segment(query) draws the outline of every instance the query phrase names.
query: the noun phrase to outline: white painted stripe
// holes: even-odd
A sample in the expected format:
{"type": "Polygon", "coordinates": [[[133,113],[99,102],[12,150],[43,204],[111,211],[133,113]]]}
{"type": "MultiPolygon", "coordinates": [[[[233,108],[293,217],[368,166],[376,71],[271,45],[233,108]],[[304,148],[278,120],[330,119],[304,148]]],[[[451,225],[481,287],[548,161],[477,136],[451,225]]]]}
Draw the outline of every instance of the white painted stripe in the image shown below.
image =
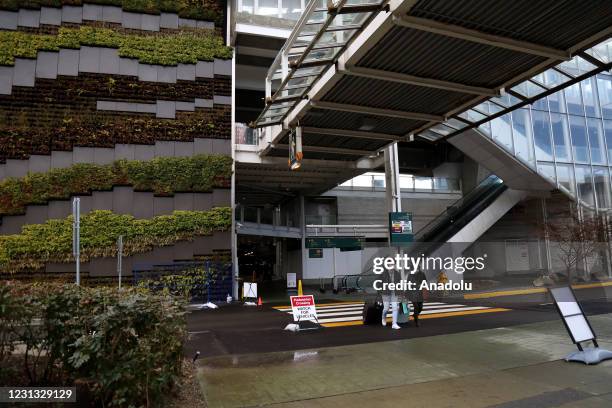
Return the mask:
{"type": "Polygon", "coordinates": [[[474,310],[478,310],[491,309],[488,307],[465,307],[461,308],[440,309],[437,310],[425,311],[424,311],[420,314],[437,314],[450,312],[463,311],[474,310]]]}
{"type": "MultiPolygon", "coordinates": [[[[351,303],[334,305],[320,306],[316,306],[317,310],[332,309],[340,309],[347,308],[362,307],[365,302],[357,302],[351,303]]],[[[424,302],[424,307],[430,306],[441,305],[447,305],[446,303],[436,302],[424,302]]],[[[284,307],[280,308],[276,308],[276,310],[283,311],[290,311],[292,307],[284,307]]]]}
{"type": "MultiPolygon", "coordinates": [[[[353,306],[341,308],[324,308],[316,307],[317,313],[338,312],[343,312],[363,311],[363,305],[359,306],[353,306]]],[[[433,303],[431,304],[424,304],[423,310],[439,309],[459,307],[467,307],[466,305],[458,304],[451,304],[433,303]]],[[[291,309],[276,309],[285,312],[291,313],[291,309]]],[[[412,305],[409,309],[413,309],[412,305]]]]}

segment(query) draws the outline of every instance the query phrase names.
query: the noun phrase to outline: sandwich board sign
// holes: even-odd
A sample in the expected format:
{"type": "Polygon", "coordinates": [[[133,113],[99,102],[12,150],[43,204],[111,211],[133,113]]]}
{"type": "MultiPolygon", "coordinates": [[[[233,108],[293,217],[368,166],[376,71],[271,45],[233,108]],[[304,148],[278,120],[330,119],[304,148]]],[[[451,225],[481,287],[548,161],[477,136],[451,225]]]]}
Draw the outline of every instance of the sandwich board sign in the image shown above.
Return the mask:
{"type": "Polygon", "coordinates": [[[293,316],[295,322],[311,321],[318,322],[318,320],[316,312],[316,308],[313,295],[306,295],[302,296],[290,296],[293,316]]]}

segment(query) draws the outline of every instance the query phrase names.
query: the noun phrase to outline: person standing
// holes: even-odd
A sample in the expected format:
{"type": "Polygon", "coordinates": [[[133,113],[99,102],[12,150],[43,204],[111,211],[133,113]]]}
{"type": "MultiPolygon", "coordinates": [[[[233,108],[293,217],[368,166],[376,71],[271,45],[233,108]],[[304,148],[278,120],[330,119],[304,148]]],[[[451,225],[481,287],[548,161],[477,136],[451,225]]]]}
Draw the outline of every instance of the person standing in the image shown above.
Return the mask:
{"type": "MultiPolygon", "coordinates": [[[[389,289],[387,284],[382,287],[384,288],[380,292],[383,301],[382,320],[382,326],[386,326],[387,324],[386,316],[391,306],[392,312],[392,329],[401,329],[398,324],[399,302],[398,292],[394,289],[389,289]]],[[[383,284],[398,283],[399,281],[400,273],[392,268],[384,272],[382,276],[383,284]]]]}
{"type": "Polygon", "coordinates": [[[414,289],[408,291],[408,295],[409,299],[413,304],[414,314],[413,312],[413,317],[416,327],[419,327],[419,316],[423,309],[424,300],[427,295],[427,289],[421,289],[422,284],[427,281],[426,277],[423,271],[420,269],[412,275],[410,280],[413,284],[414,289]]]}

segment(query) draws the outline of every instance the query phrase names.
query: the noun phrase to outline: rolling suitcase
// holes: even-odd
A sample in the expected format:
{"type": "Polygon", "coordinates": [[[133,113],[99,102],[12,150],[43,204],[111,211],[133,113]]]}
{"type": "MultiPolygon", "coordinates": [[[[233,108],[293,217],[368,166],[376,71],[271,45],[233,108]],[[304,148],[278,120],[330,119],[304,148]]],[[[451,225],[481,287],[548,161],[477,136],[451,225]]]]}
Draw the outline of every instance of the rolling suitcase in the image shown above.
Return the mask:
{"type": "Polygon", "coordinates": [[[375,300],[374,302],[370,302],[366,301],[363,308],[363,323],[366,325],[373,325],[375,324],[380,325],[382,322],[382,317],[383,305],[381,301],[375,300]]]}

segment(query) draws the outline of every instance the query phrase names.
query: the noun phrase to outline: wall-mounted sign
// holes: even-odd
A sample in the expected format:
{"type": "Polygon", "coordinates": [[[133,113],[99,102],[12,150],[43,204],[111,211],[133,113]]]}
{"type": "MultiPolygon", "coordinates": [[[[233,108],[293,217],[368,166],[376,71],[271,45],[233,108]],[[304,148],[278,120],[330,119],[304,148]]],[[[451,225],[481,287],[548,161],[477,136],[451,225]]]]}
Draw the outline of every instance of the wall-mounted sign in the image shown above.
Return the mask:
{"type": "Polygon", "coordinates": [[[413,241],[413,236],[412,213],[408,212],[389,212],[389,233],[391,245],[399,246],[403,246],[407,245],[413,241]]]}
{"type": "Polygon", "coordinates": [[[309,258],[323,258],[323,249],[321,248],[313,248],[309,249],[309,258]]]}
{"type": "Polygon", "coordinates": [[[306,248],[351,248],[355,251],[355,248],[362,249],[364,237],[314,237],[312,238],[306,238],[306,248]]]}
{"type": "Polygon", "coordinates": [[[297,288],[297,277],[296,273],[287,273],[287,288],[289,289],[293,289],[297,288]]]}

